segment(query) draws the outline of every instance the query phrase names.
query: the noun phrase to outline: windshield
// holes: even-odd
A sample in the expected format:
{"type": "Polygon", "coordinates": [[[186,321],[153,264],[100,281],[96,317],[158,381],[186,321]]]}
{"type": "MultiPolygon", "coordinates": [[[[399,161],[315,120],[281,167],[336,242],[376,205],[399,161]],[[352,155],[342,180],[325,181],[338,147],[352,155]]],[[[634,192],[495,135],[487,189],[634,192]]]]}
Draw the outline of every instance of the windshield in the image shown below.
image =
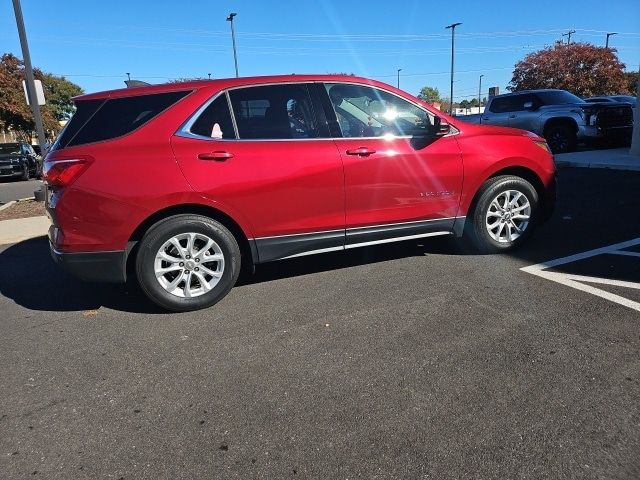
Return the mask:
{"type": "Polygon", "coordinates": [[[567,104],[586,103],[585,101],[578,97],[566,91],[560,90],[556,91],[552,91],[538,92],[536,94],[540,99],[544,105],[560,105],[567,104]]]}
{"type": "Polygon", "coordinates": [[[18,143],[2,143],[4,144],[0,144],[0,155],[20,154],[21,153],[20,144],[18,143]]]}

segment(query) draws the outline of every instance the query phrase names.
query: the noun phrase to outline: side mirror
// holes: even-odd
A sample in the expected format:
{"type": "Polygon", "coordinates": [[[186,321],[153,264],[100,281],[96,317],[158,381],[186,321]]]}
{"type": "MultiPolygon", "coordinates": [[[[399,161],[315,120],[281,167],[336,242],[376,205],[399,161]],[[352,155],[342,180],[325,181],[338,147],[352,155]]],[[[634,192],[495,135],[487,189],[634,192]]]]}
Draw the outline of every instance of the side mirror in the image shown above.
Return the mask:
{"type": "Polygon", "coordinates": [[[434,117],[434,121],[433,125],[429,125],[425,127],[419,128],[414,131],[413,136],[415,138],[431,139],[435,139],[441,137],[450,133],[451,128],[449,124],[443,123],[440,117],[434,117]]]}

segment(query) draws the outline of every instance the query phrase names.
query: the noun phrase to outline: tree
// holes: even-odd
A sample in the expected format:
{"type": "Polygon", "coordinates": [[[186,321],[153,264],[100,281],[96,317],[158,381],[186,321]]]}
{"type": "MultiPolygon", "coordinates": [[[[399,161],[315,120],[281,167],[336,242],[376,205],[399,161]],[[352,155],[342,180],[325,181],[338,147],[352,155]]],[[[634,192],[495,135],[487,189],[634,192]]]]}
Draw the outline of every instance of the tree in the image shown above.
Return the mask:
{"type": "Polygon", "coordinates": [[[507,88],[512,91],[531,89],[550,88],[564,89],[583,97],[612,94],[625,93],[629,91],[623,72],[625,65],[619,61],[615,49],[600,47],[585,43],[574,43],[567,45],[558,43],[541,50],[530,54],[515,65],[512,80],[507,88]]]}
{"type": "MultiPolygon", "coordinates": [[[[28,139],[35,128],[31,110],[26,102],[22,85],[25,75],[23,61],[10,53],[5,53],[0,59],[0,128],[5,130],[10,129],[19,133],[20,137],[28,139]]],[[[78,86],[61,77],[45,73],[38,69],[34,69],[34,76],[43,82],[47,105],[40,107],[45,131],[55,134],[61,129],[59,121],[69,117],[74,110],[71,97],[82,93],[82,89],[78,86]]]]}
{"type": "Polygon", "coordinates": [[[460,107],[461,108],[466,110],[467,109],[471,106],[470,105],[469,101],[465,99],[466,100],[462,100],[459,105],[460,107]]]}
{"type": "Polygon", "coordinates": [[[624,72],[625,81],[627,85],[627,89],[629,93],[635,96],[637,91],[637,87],[638,77],[640,74],[637,72],[624,72]]]}
{"type": "Polygon", "coordinates": [[[432,87],[426,86],[422,88],[417,96],[420,99],[428,103],[442,102],[438,89],[432,87]]]}
{"type": "Polygon", "coordinates": [[[57,120],[68,120],[75,111],[75,107],[72,100],[73,97],[83,94],[82,88],[60,76],[56,76],[44,72],[41,76],[46,100],[48,106],[57,120]]]}

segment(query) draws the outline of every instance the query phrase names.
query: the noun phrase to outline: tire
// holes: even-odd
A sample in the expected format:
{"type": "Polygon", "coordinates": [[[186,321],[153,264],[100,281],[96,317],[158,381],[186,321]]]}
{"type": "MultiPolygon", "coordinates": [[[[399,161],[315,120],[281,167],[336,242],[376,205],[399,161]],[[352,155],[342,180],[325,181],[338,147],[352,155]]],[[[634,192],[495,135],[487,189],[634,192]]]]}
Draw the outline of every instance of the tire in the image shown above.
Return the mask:
{"type": "Polygon", "coordinates": [[[21,182],[22,181],[26,181],[30,179],[29,169],[27,164],[25,163],[23,166],[23,171],[20,177],[21,182]]]}
{"type": "Polygon", "coordinates": [[[136,276],[141,289],[149,299],[164,309],[176,312],[190,311],[204,308],[214,305],[228,293],[237,281],[241,265],[241,256],[238,244],[232,233],[220,223],[208,217],[199,215],[175,215],[159,222],[149,229],[140,242],[135,261],[136,276]],[[178,250],[176,243],[182,247],[178,250]]]}
{"type": "Polygon", "coordinates": [[[468,216],[463,237],[468,246],[483,254],[504,252],[519,246],[532,232],[539,216],[539,197],[537,191],[528,181],[516,176],[505,175],[489,179],[483,184],[478,193],[477,200],[468,216]],[[508,208],[504,208],[504,201],[508,202],[508,208]]]}
{"type": "Polygon", "coordinates": [[[545,129],[545,134],[544,136],[553,154],[566,153],[575,150],[577,143],[577,138],[574,130],[569,124],[555,124],[557,125],[552,125],[545,129]]]}

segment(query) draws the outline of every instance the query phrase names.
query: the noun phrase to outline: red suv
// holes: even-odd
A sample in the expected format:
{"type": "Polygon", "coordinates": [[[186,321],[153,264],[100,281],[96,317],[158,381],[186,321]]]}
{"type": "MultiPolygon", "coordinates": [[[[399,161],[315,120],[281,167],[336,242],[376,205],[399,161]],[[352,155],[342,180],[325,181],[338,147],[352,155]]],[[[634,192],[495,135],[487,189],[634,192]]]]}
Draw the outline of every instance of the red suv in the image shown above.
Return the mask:
{"type": "Polygon", "coordinates": [[[211,306],[225,296],[236,281],[242,266],[313,254],[438,235],[453,235],[467,239],[481,252],[500,252],[520,244],[552,210],[555,196],[554,161],[543,138],[525,131],[467,124],[451,118],[418,99],[391,86],[363,78],[329,75],[293,75],[188,82],[111,91],[76,97],[77,111],[46,157],[47,208],[52,221],[49,236],[53,258],[74,274],[87,280],[122,282],[134,271],[142,290],[156,303],[169,310],[184,311],[211,306]]]}

